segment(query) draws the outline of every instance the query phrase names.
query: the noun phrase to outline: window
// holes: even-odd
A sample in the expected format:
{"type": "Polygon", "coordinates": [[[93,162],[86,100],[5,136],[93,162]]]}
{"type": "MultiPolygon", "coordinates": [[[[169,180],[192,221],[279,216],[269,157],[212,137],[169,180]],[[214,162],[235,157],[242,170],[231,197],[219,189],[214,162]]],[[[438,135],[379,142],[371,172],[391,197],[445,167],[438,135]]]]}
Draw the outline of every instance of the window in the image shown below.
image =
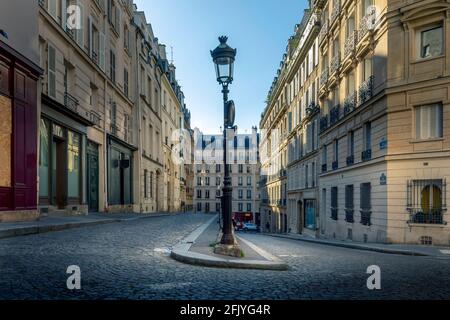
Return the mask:
{"type": "Polygon", "coordinates": [[[338,187],[332,187],[331,190],[331,218],[334,220],[338,220],[338,187]]]}
{"type": "Polygon", "coordinates": [[[202,211],[202,204],[201,203],[197,203],[197,211],[200,211],[198,212],[202,211]]]}
{"type": "Polygon", "coordinates": [[[210,185],[210,178],[209,177],[205,177],[205,185],[208,186],[210,185]]]}
{"type": "Polygon", "coordinates": [[[210,191],[209,190],[205,190],[205,198],[208,199],[210,198],[210,191]]]}
{"type": "Polygon", "coordinates": [[[243,211],[243,203],[238,203],[238,211],[241,212],[243,211]]]}
{"type": "Polygon", "coordinates": [[[362,183],[360,186],[360,197],[361,219],[361,223],[364,225],[371,225],[371,193],[371,184],[369,183],[362,183]]]}
{"type": "Polygon", "coordinates": [[[202,191],[201,190],[197,190],[197,198],[200,199],[202,198],[202,191]]]}
{"type": "Polygon", "coordinates": [[[354,204],[354,186],[352,185],[346,185],[345,190],[345,205],[346,217],[346,221],[352,223],[354,219],[353,220],[354,204]]]}
{"type": "Polygon", "coordinates": [[[53,98],[56,98],[56,50],[53,46],[49,45],[48,46],[48,95],[53,98]]]}
{"type": "Polygon", "coordinates": [[[372,57],[366,57],[364,60],[363,79],[363,81],[365,81],[369,80],[373,73],[372,68],[372,57]]]}
{"type": "Polygon", "coordinates": [[[219,186],[221,182],[220,179],[221,181],[220,177],[216,177],[216,186],[219,186]]]}
{"type": "Polygon", "coordinates": [[[149,185],[150,197],[153,198],[153,177],[154,173],[152,171],[150,174],[150,183],[149,185]]]}
{"type": "Polygon", "coordinates": [[[364,150],[371,150],[371,122],[367,122],[364,126],[364,150]]]}
{"type": "Polygon", "coordinates": [[[238,191],[238,195],[239,199],[243,199],[243,190],[241,189],[239,190],[238,191]]]}
{"type": "Polygon", "coordinates": [[[197,186],[201,186],[202,183],[201,178],[202,177],[197,177],[197,186]]]}
{"type": "Polygon", "coordinates": [[[243,173],[243,166],[244,165],[240,164],[238,166],[239,173],[243,173]]]}
{"type": "Polygon", "coordinates": [[[333,161],[337,163],[338,162],[339,154],[339,143],[337,139],[335,140],[334,141],[333,148],[334,152],[333,157],[333,161]]]}
{"type": "Polygon", "coordinates": [[[128,70],[126,69],[124,69],[124,93],[127,98],[129,95],[129,77],[128,70]]]}
{"type": "Polygon", "coordinates": [[[145,168],[144,173],[144,198],[148,198],[148,172],[145,168]]]}
{"type": "Polygon", "coordinates": [[[443,137],[443,108],[442,104],[436,104],[432,105],[429,105],[417,107],[415,108],[416,126],[416,139],[424,140],[427,139],[439,138],[443,137]]]}
{"type": "Polygon", "coordinates": [[[110,51],[110,78],[113,83],[115,83],[116,79],[116,58],[115,54],[111,49],[110,51]]]}
{"type": "Polygon", "coordinates": [[[350,131],[347,136],[347,146],[348,144],[347,151],[347,155],[349,156],[353,156],[354,154],[354,131],[350,131]]]}
{"type": "Polygon", "coordinates": [[[80,135],[70,131],[68,131],[68,146],[67,144],[68,152],[68,161],[67,165],[68,171],[67,173],[68,177],[68,198],[79,198],[80,194],[80,180],[81,176],[80,172],[81,152],[81,139],[80,135]]]}
{"type": "Polygon", "coordinates": [[[252,178],[253,177],[249,176],[247,178],[247,186],[251,186],[252,182],[252,178]]]}
{"type": "Polygon", "coordinates": [[[251,190],[247,190],[247,199],[251,199],[252,197],[252,191],[251,190]]]}
{"type": "Polygon", "coordinates": [[[238,185],[241,186],[243,185],[243,177],[238,177],[238,185]]]}
{"type": "Polygon", "coordinates": [[[443,29],[442,24],[438,26],[434,26],[424,30],[420,32],[420,58],[428,58],[436,56],[439,56],[443,54],[443,29]]]}
{"type": "Polygon", "coordinates": [[[415,223],[438,224],[444,223],[443,218],[443,213],[446,208],[446,179],[427,179],[425,180],[415,180],[409,181],[407,186],[408,190],[407,195],[407,208],[410,213],[410,222],[415,223]]]}
{"type": "Polygon", "coordinates": [[[252,204],[251,203],[247,203],[247,211],[250,212],[252,211],[252,204]]]}
{"type": "Polygon", "coordinates": [[[216,164],[216,173],[222,172],[221,171],[221,165],[220,164],[216,164]]]}
{"type": "Polygon", "coordinates": [[[50,150],[50,133],[49,122],[41,117],[40,124],[40,141],[39,164],[39,197],[49,197],[49,188],[50,184],[49,180],[50,168],[49,162],[50,150]]]}

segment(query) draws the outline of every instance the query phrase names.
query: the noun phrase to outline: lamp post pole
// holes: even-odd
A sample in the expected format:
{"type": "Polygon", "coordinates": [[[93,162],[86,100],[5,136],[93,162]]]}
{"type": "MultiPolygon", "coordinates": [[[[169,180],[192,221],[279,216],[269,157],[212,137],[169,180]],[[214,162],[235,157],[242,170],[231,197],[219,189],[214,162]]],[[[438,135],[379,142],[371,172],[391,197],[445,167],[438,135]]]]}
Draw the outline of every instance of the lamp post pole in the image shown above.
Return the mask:
{"type": "Polygon", "coordinates": [[[222,199],[223,230],[222,228],[223,235],[221,240],[221,244],[229,245],[233,245],[235,241],[232,229],[232,186],[228,163],[227,162],[227,110],[228,95],[229,91],[228,88],[228,84],[224,84],[222,89],[224,104],[224,120],[223,147],[224,177],[224,181],[222,199]]]}

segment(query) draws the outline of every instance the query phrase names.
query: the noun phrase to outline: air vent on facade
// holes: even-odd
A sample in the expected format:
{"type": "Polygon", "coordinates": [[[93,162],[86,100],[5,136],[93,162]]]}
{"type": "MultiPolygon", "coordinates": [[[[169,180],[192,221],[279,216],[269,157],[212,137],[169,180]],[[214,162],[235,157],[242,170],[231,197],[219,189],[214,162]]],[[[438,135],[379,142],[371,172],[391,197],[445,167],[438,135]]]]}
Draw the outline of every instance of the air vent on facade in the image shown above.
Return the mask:
{"type": "Polygon", "coordinates": [[[421,236],[420,239],[420,243],[423,245],[432,245],[432,237],[430,236],[421,236]]]}

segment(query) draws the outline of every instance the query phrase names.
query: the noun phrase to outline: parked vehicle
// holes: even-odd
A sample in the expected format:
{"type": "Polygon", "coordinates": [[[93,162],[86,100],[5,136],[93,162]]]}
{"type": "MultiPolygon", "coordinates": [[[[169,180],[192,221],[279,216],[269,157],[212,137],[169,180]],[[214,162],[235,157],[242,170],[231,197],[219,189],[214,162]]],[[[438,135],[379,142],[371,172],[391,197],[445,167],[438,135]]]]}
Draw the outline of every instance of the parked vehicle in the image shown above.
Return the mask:
{"type": "Polygon", "coordinates": [[[237,221],[235,225],[235,230],[238,231],[243,229],[244,225],[244,223],[240,221],[237,221]]]}
{"type": "Polygon", "coordinates": [[[243,230],[246,231],[259,231],[259,227],[255,224],[253,223],[245,223],[243,226],[243,230]]]}

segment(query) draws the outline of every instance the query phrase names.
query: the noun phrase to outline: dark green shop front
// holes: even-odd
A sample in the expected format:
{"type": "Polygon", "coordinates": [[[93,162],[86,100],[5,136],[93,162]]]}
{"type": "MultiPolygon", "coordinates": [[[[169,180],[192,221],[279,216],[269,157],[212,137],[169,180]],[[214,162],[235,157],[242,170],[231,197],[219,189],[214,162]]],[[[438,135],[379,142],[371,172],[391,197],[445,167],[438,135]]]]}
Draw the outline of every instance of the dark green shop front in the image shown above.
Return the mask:
{"type": "Polygon", "coordinates": [[[132,188],[133,184],[133,153],[136,149],[136,148],[119,140],[113,136],[108,136],[108,201],[109,205],[128,205],[133,203],[133,192],[132,188]]]}

